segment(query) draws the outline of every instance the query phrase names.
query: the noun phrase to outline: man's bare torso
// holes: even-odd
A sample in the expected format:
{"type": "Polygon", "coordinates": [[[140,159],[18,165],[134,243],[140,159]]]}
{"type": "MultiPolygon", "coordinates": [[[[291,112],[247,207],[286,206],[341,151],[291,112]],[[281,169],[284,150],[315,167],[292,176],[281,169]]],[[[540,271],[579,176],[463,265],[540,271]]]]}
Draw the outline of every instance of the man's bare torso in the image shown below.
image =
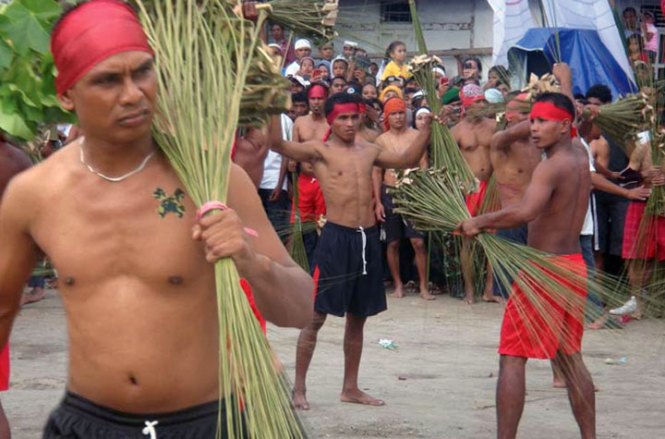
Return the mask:
{"type": "Polygon", "coordinates": [[[322,158],[314,162],[314,171],[323,193],[326,203],[327,219],[333,223],[344,226],[354,228],[361,227],[368,228],[375,225],[375,218],[372,206],[372,186],[371,173],[374,162],[378,154],[377,146],[357,139],[353,147],[341,146],[332,139],[319,148],[322,158]]]}
{"type": "MultiPolygon", "coordinates": [[[[415,139],[418,135],[418,131],[408,127],[400,132],[395,132],[393,129],[382,134],[377,138],[377,142],[384,147],[391,151],[399,152],[405,150],[415,139]]],[[[396,182],[396,174],[394,169],[386,169],[383,175],[383,183],[389,186],[394,186],[396,182]]]]}
{"type": "Polygon", "coordinates": [[[490,160],[490,148],[492,137],[496,129],[496,121],[486,118],[474,123],[465,118],[460,121],[451,131],[460,148],[463,156],[470,168],[476,178],[482,181],[488,181],[492,173],[492,166],[490,160]]]}
{"type": "MultiPolygon", "coordinates": [[[[166,159],[158,153],[142,172],[120,183],[109,183],[90,173],[79,161],[79,142],[74,142],[25,175],[39,190],[32,194],[29,233],[37,244],[51,259],[60,276],[60,290],[69,320],[70,361],[68,389],[105,406],[129,412],[167,412],[214,400],[218,393],[218,335],[213,266],[206,262],[202,245],[192,239],[195,207],[166,159]]],[[[233,196],[228,203],[233,207],[233,196]]]]}
{"type": "Polygon", "coordinates": [[[492,149],[490,153],[491,163],[493,170],[502,208],[512,205],[520,201],[531,180],[532,172],[541,160],[541,151],[531,144],[529,138],[525,138],[514,142],[507,149],[492,149]]]}
{"type": "Polygon", "coordinates": [[[529,223],[528,240],[528,245],[541,250],[555,254],[571,254],[580,252],[579,237],[588,208],[591,185],[591,178],[589,170],[588,154],[580,148],[571,145],[571,148],[559,151],[540,163],[534,172],[539,172],[540,167],[547,168],[554,173],[556,184],[545,209],[536,219],[529,223]]]}

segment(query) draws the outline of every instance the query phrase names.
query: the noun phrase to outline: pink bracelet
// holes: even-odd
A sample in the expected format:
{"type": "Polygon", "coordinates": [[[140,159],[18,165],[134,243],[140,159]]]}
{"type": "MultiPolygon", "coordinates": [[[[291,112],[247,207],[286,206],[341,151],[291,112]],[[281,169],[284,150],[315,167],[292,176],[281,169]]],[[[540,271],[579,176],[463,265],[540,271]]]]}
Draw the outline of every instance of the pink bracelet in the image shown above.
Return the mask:
{"type": "MultiPolygon", "coordinates": [[[[228,209],[227,205],[221,202],[217,201],[210,201],[205,203],[197,210],[196,215],[196,219],[199,220],[208,213],[214,210],[218,210],[223,211],[228,209]]],[[[248,227],[244,227],[243,230],[249,235],[255,237],[259,236],[257,231],[253,229],[248,227]]]]}

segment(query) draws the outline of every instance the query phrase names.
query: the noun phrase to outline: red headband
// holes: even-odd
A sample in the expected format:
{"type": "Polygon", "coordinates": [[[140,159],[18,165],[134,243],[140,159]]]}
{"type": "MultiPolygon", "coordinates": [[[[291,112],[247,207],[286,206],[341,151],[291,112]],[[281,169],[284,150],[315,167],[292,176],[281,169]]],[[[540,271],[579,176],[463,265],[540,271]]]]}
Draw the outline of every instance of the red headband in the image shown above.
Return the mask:
{"type": "Polygon", "coordinates": [[[328,140],[332,133],[332,125],[339,115],[349,113],[361,113],[360,107],[358,103],[354,103],[350,102],[352,103],[335,104],[332,111],[326,115],[327,122],[330,127],[327,132],[323,139],[324,142],[328,140]]]}
{"type": "Polygon", "coordinates": [[[61,95],[74,85],[89,71],[100,62],[119,53],[129,51],[139,51],[153,53],[138,18],[130,6],[119,0],[94,0],[80,6],[65,17],[52,35],[51,44],[51,49],[58,72],[56,80],[57,95],[61,95]]]}
{"type": "Polygon", "coordinates": [[[538,119],[561,122],[568,120],[571,124],[571,138],[577,137],[578,133],[576,128],[573,124],[574,120],[574,116],[564,109],[560,108],[549,102],[537,102],[532,107],[529,120],[538,119]]]}
{"type": "Polygon", "coordinates": [[[389,116],[392,114],[402,112],[406,112],[406,104],[403,99],[399,98],[390,98],[385,102],[384,107],[384,123],[385,131],[390,131],[389,116]]]}
{"type": "Polygon", "coordinates": [[[328,95],[328,91],[323,85],[319,84],[315,84],[310,87],[310,88],[307,95],[309,100],[310,99],[315,98],[320,98],[325,99],[328,95]]]}
{"type": "Polygon", "coordinates": [[[526,111],[530,105],[528,93],[522,93],[518,95],[506,105],[506,110],[505,114],[507,122],[512,122],[518,118],[520,114],[526,114],[526,111]]]}

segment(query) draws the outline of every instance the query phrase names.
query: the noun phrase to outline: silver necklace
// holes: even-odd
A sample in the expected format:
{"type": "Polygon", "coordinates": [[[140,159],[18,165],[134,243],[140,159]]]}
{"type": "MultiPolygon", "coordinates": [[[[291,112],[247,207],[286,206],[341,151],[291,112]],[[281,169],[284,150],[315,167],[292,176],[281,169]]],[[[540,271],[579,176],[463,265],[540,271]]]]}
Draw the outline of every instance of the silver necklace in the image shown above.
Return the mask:
{"type": "Polygon", "coordinates": [[[80,147],[80,161],[88,170],[90,172],[107,181],[115,183],[123,181],[132,176],[138,173],[140,173],[155,154],[156,150],[147,155],[139,165],[138,167],[131,171],[123,175],[116,177],[110,177],[100,172],[95,169],[85,161],[83,146],[83,142],[81,142],[80,147]]]}

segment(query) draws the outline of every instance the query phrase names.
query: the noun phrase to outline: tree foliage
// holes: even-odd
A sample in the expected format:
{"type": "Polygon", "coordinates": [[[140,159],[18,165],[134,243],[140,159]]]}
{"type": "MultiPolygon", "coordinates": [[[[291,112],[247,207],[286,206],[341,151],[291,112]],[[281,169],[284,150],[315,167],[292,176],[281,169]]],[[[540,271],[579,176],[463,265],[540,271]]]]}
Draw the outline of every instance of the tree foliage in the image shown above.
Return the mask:
{"type": "Polygon", "coordinates": [[[55,70],[52,56],[49,49],[50,33],[53,26],[62,11],[61,5],[54,0],[14,0],[6,5],[0,5],[0,130],[20,139],[30,140],[35,136],[40,125],[47,123],[69,121],[73,117],[61,108],[57,100],[54,80],[55,70]]]}

